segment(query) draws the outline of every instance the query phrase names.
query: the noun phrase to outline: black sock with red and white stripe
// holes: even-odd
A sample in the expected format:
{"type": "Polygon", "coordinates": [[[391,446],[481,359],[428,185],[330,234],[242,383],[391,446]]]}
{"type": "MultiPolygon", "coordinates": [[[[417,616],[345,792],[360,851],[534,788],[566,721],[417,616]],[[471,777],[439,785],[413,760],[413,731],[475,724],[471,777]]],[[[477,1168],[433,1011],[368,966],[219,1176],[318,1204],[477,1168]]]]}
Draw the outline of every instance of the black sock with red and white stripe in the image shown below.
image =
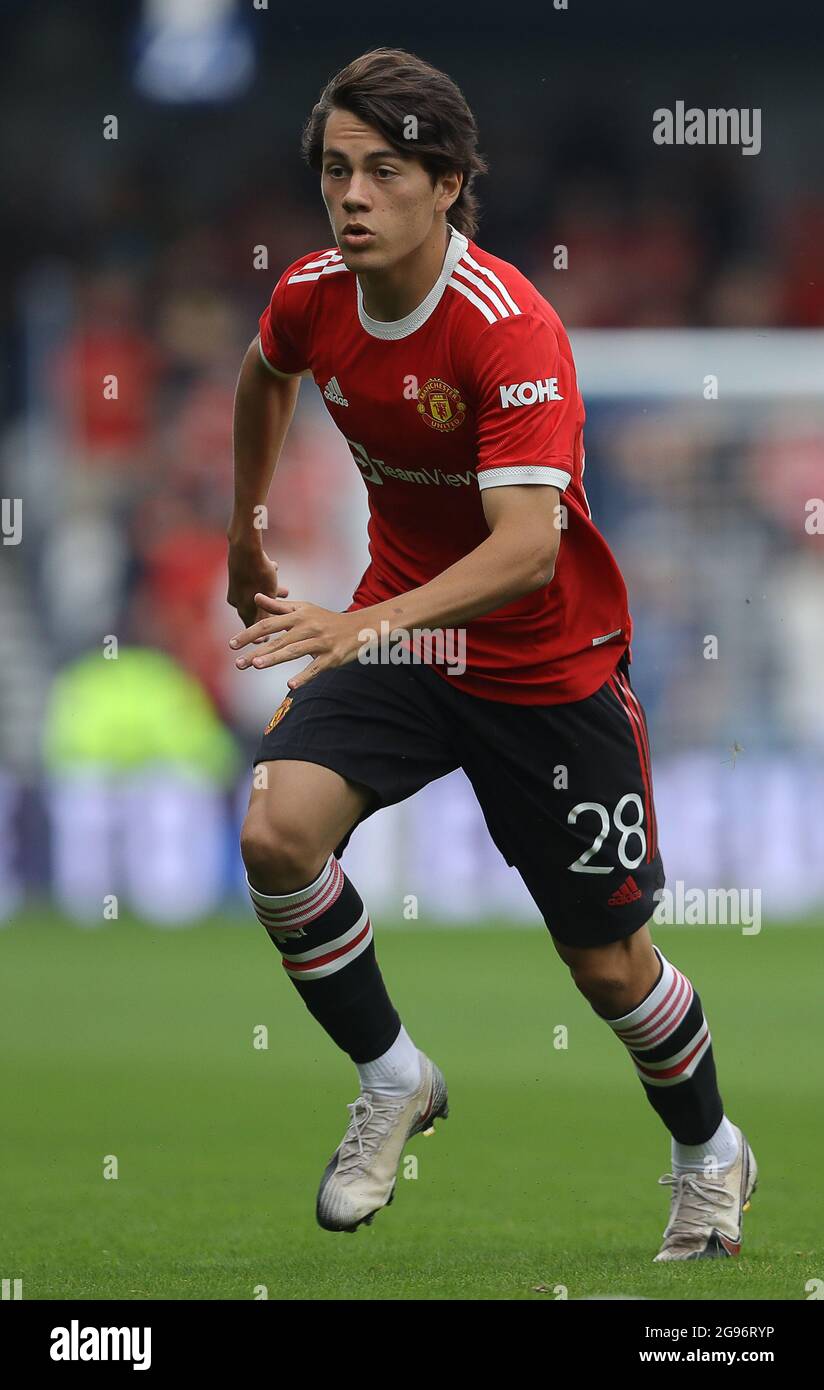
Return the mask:
{"type": "Polygon", "coordinates": [[[642,1002],[627,1015],[605,1020],[627,1048],[650,1102],[670,1132],[676,1144],[702,1146],[719,1131],[725,1113],[718,1088],[710,1032],[704,1016],[700,998],[687,978],[663,957],[662,953],[654,946],[662,967],[658,981],[642,1002]]]}
{"type": "Polygon", "coordinates": [[[387,1053],[400,1034],[401,1021],[388,996],[375,956],[372,926],[362,900],[332,854],[315,882],[291,894],[267,895],[247,882],[255,912],[279,951],[286,972],[312,1015],[338,1046],[357,1063],[369,1063],[387,1053]]]}

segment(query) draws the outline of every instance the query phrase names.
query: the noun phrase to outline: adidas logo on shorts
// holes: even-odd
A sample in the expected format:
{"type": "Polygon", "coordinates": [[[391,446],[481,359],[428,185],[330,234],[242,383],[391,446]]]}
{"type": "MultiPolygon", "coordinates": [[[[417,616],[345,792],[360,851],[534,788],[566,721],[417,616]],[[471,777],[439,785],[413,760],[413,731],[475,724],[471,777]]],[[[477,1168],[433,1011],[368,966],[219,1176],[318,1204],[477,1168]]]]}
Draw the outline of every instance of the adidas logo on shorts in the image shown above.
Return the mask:
{"type": "Polygon", "coordinates": [[[611,907],[627,905],[639,899],[643,896],[633,876],[629,875],[622,885],[608,898],[607,905],[611,907]]]}
{"type": "Polygon", "coordinates": [[[324,397],[331,403],[341,406],[348,406],[349,402],[343,395],[336,377],[334,375],[327,384],[323,392],[324,397]]]}

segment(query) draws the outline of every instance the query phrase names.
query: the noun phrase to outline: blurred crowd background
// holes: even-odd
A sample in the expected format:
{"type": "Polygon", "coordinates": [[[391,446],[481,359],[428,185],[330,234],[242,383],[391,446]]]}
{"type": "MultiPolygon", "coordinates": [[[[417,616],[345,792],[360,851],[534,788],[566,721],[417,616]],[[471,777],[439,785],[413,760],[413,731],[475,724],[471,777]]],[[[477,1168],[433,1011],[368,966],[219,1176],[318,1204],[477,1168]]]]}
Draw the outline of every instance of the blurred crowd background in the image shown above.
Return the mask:
{"type": "MultiPolygon", "coordinates": [[[[475,110],[491,173],[480,183],[482,247],[518,264],[560,312],[575,346],[599,333],[619,358],[622,331],[749,332],[748,345],[790,329],[806,385],[762,375],[733,398],[705,399],[701,376],[666,393],[588,391],[585,350],[578,366],[587,410],[587,488],[594,514],[627,576],[636,630],[633,677],[648,710],[675,858],[697,874],[719,826],[736,853],[710,855],[710,873],[780,857],[775,911],[824,900],[824,880],[799,896],[796,875],[824,846],[808,841],[824,751],[824,537],[805,523],[805,504],[824,493],[824,401],[808,380],[824,381],[824,117],[814,19],[792,5],[756,25],[751,7],[732,2],[721,19],[662,15],[654,5],[522,5],[516,23],[421,8],[390,21],[368,5],[353,19],[322,3],[304,15],[234,0],[4,4],[0,146],[7,175],[1,233],[4,379],[0,443],[5,542],[0,549],[0,817],[6,912],[43,890],[81,917],[127,858],[134,898],[148,915],[191,918],[237,890],[236,820],[248,786],[248,760],[289,673],[235,672],[225,641],[239,622],[226,604],[225,533],[231,498],[231,404],[239,363],[282,268],[331,240],[315,177],[299,161],[299,129],[325,80],[359,51],[385,43],[411,48],[451,73],[475,110]],[[762,149],[658,147],[652,140],[652,111],[686,104],[762,109],[762,149]],[[170,843],[185,845],[206,826],[211,895],[169,894],[166,880],[143,902],[139,885],[170,843]],[[738,802],[761,819],[742,837],[735,823],[738,802]],[[697,801],[707,806],[703,833],[689,826],[697,801]],[[718,661],[704,659],[706,635],[719,637],[718,661]],[[120,854],[124,824],[143,836],[120,854]],[[108,116],[117,116],[117,139],[103,138],[108,116]],[[568,269],[556,269],[557,246],[568,247],[568,269]],[[105,377],[117,377],[117,399],[103,392],[105,377]],[[129,795],[112,810],[113,781],[129,795]]],[[[311,383],[305,381],[271,500],[268,547],[293,595],[343,609],[365,564],[365,490],[311,383]]],[[[456,794],[426,792],[429,821],[456,794]]],[[[445,886],[441,908],[462,915],[445,886]]]]}

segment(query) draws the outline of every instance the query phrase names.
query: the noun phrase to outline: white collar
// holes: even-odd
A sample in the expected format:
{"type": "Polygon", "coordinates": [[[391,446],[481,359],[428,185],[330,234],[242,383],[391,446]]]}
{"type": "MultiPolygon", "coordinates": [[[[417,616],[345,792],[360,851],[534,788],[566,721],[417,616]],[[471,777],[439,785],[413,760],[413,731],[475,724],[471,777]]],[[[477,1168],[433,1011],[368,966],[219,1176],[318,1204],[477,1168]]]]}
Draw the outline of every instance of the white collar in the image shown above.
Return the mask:
{"type": "Polygon", "coordinates": [[[423,301],[405,317],[389,322],[372,319],[366,312],[363,303],[363,293],[356,275],[358,315],[362,328],[373,337],[386,340],[399,340],[412,334],[426,322],[437,306],[456,265],[468,247],[468,239],[448,223],[450,238],[439,277],[423,301]]]}

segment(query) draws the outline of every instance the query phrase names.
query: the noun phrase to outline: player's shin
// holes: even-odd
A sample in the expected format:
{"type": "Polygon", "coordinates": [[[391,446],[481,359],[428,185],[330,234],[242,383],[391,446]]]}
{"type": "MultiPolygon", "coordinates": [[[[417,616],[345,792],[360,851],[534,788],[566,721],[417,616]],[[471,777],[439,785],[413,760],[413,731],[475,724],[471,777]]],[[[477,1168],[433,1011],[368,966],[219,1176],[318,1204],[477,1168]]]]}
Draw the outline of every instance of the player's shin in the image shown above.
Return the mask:
{"type": "Polygon", "coordinates": [[[246,878],[255,912],[281,955],[283,967],[309,1011],[329,1036],[357,1065],[363,1087],[402,1095],[419,1085],[419,1054],[404,1028],[386,990],[376,959],[371,922],[360,896],[332,855],[315,881],[295,892],[281,895],[264,894],[246,878]]]}
{"type": "Polygon", "coordinates": [[[711,1037],[699,997],[688,979],[654,947],[661,966],[658,980],[643,1000],[629,1014],[605,1020],[628,1050],[648,1098],[673,1137],[673,1161],[677,1167],[700,1167],[712,1156],[721,1168],[735,1161],[738,1145],[725,1114],[717,1083],[711,1037]]]}

